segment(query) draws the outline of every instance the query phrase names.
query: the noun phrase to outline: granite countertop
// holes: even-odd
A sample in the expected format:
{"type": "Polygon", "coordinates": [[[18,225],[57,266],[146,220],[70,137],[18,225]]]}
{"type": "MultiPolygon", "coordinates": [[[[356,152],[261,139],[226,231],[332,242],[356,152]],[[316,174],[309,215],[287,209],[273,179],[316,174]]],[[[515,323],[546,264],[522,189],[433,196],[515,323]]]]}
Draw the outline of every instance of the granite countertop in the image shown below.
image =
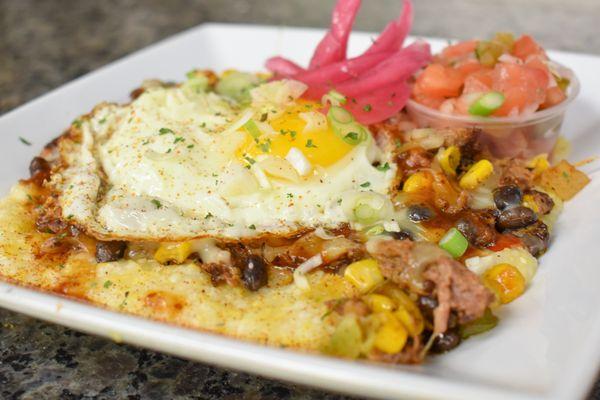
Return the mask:
{"type": "MultiPolygon", "coordinates": [[[[56,0],[0,0],[0,114],[5,112],[62,84],[118,58],[172,34],[207,21],[257,23],[281,25],[326,26],[333,0],[292,0],[283,1],[261,0],[148,0],[96,1],[56,0]]],[[[231,399],[350,399],[342,396],[189,361],[83,334],[0,309],[0,397],[8,399],[51,399],[166,398],[231,399]]],[[[464,38],[487,35],[498,30],[527,31],[540,39],[546,47],[600,53],[600,39],[595,28],[600,10],[600,2],[596,0],[528,0],[499,0],[492,2],[473,0],[415,0],[417,18],[413,32],[418,35],[464,38]]],[[[399,9],[400,0],[380,0],[369,4],[356,21],[360,30],[379,30],[399,9]]],[[[590,399],[600,399],[600,384],[597,383],[590,399]]]]}

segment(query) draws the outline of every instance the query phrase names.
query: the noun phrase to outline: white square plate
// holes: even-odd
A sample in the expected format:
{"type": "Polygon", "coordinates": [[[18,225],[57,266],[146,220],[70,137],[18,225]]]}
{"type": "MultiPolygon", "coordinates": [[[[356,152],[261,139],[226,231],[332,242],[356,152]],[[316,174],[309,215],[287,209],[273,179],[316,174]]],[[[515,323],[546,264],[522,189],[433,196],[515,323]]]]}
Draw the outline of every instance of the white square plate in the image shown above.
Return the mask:
{"type": "MultiPolygon", "coordinates": [[[[375,397],[393,397],[463,399],[534,399],[538,398],[571,399],[584,397],[595,376],[600,359],[600,266],[596,252],[600,235],[600,174],[591,172],[594,166],[587,165],[593,179],[591,184],[567,206],[558,223],[557,235],[549,251],[542,259],[540,270],[526,294],[502,310],[500,325],[489,333],[470,339],[449,354],[433,358],[423,366],[384,366],[339,360],[265,347],[107,311],[77,302],[0,282],[0,306],[84,331],[193,359],[263,375],[344,392],[375,397]]],[[[194,68],[261,70],[266,57],[281,54],[306,63],[322,32],[316,30],[210,24],[195,28],[154,45],[74,81],[5,115],[0,118],[0,192],[4,195],[17,179],[27,176],[27,163],[48,141],[62,132],[77,115],[87,112],[100,101],[126,101],[129,91],[138,86],[143,78],[182,80],[186,71],[194,68]],[[30,148],[19,142],[19,135],[34,143],[30,148]]],[[[596,93],[600,85],[600,58],[587,55],[552,52],[551,57],[573,68],[581,80],[582,92],[569,111],[563,132],[572,140],[575,160],[600,153],[600,96],[596,93]]],[[[370,34],[356,34],[352,39],[351,53],[368,46],[370,34]]],[[[445,42],[431,41],[437,49],[445,42]]]]}

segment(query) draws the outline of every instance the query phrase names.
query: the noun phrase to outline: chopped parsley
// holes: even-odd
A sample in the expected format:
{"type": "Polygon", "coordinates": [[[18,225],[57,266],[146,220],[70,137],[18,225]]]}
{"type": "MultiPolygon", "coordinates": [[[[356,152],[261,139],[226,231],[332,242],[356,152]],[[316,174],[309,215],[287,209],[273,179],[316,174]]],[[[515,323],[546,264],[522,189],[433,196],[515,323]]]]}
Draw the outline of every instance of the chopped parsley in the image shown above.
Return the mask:
{"type": "Polygon", "coordinates": [[[188,149],[192,149],[194,146],[194,144],[191,144],[187,146],[188,149]]]}
{"type": "Polygon", "coordinates": [[[305,147],[310,148],[317,148],[317,146],[313,143],[312,139],[308,139],[306,143],[305,147]]]}
{"type": "Polygon", "coordinates": [[[287,193],[287,198],[291,198],[290,199],[294,197],[295,196],[291,193],[287,193]]]}
{"type": "Polygon", "coordinates": [[[82,122],[80,119],[75,119],[72,123],[72,125],[78,128],[81,128],[82,122]]]}
{"type": "Polygon", "coordinates": [[[206,122],[204,122],[200,124],[201,129],[202,128],[205,128],[206,126],[206,122]]]}
{"type": "Polygon", "coordinates": [[[33,199],[31,195],[29,194],[26,195],[29,201],[33,201],[33,199]]]}
{"type": "Polygon", "coordinates": [[[26,139],[22,137],[19,137],[19,140],[24,144],[31,147],[32,143],[26,139]]]}
{"type": "Polygon", "coordinates": [[[104,282],[103,286],[104,288],[108,288],[113,285],[112,281],[108,280],[104,282]]]}
{"type": "Polygon", "coordinates": [[[370,104],[366,104],[363,108],[363,111],[368,112],[370,112],[372,110],[372,106],[370,104]]]}
{"type": "Polygon", "coordinates": [[[146,140],[143,142],[142,141],[142,145],[146,145],[150,143],[150,140],[148,139],[146,140]]]}
{"type": "Polygon", "coordinates": [[[248,156],[245,155],[244,158],[250,165],[254,164],[256,161],[252,158],[248,156]]]}
{"type": "Polygon", "coordinates": [[[158,209],[162,208],[162,205],[160,201],[156,199],[152,199],[151,201],[155,206],[158,209]]]}
{"type": "Polygon", "coordinates": [[[171,153],[173,151],[171,150],[173,149],[169,148],[166,153],[167,154],[171,153]]]}
{"type": "Polygon", "coordinates": [[[73,214],[69,214],[67,217],[67,219],[71,219],[75,216],[73,214]]]}
{"type": "Polygon", "coordinates": [[[260,122],[264,122],[266,121],[268,117],[268,113],[263,113],[260,118],[260,122]]]}
{"type": "Polygon", "coordinates": [[[370,186],[371,184],[371,183],[367,181],[368,182],[365,182],[361,184],[360,183],[360,187],[366,188],[370,186]]]}
{"type": "Polygon", "coordinates": [[[100,121],[99,119],[99,124],[104,124],[107,120],[105,116],[104,119],[103,117],[100,121]]]}
{"type": "Polygon", "coordinates": [[[382,172],[388,171],[390,168],[390,166],[388,162],[387,162],[382,165],[379,165],[375,168],[378,170],[382,172]]]}
{"type": "Polygon", "coordinates": [[[159,129],[159,135],[172,134],[174,134],[173,130],[164,127],[159,129]]]}
{"type": "Polygon", "coordinates": [[[185,138],[181,137],[177,137],[175,138],[173,143],[176,144],[176,143],[185,141],[185,138]]]}
{"type": "Polygon", "coordinates": [[[296,136],[297,134],[297,132],[296,131],[292,130],[291,132],[290,130],[290,135],[293,140],[296,136]]]}
{"type": "Polygon", "coordinates": [[[341,205],[342,201],[341,197],[340,199],[337,200],[337,204],[340,205],[341,205]]]}
{"type": "Polygon", "coordinates": [[[248,226],[249,229],[254,230],[256,229],[256,226],[253,224],[252,224],[248,226]]]}
{"type": "Polygon", "coordinates": [[[204,218],[204,219],[208,219],[213,217],[213,214],[209,212],[209,213],[206,214],[204,218]]]}

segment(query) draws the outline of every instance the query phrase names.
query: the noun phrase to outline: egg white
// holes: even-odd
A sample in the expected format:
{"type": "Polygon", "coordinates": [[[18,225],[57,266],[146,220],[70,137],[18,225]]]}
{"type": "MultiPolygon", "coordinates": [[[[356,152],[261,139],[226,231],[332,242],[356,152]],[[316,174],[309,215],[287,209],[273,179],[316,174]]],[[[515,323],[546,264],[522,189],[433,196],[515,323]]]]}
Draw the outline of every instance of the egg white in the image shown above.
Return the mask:
{"type": "Polygon", "coordinates": [[[184,86],[152,88],[127,105],[101,104],[80,124],[81,139],[65,138],[61,143],[61,151],[66,166],[53,180],[65,218],[70,218],[97,236],[133,239],[172,240],[206,236],[237,238],[250,237],[266,233],[289,234],[303,228],[334,227],[344,223],[356,224],[351,205],[361,195],[378,196],[387,202],[396,170],[387,153],[379,149],[372,138],[356,146],[341,160],[326,168],[316,165],[311,173],[295,182],[269,176],[265,185],[264,175],[257,164],[250,165],[235,153],[245,138],[236,128],[251,109],[241,107],[214,93],[195,93],[184,86]],[[373,166],[374,161],[390,163],[391,169],[382,171],[373,166]]]}

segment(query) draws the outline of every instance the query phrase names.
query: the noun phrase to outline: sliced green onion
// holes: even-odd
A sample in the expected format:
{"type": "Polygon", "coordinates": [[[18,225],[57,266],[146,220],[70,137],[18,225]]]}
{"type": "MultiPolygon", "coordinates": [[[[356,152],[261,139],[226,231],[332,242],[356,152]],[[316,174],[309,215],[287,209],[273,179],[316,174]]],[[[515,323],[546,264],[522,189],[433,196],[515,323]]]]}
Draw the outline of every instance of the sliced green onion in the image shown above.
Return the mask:
{"type": "Polygon", "coordinates": [[[383,225],[375,225],[367,230],[365,233],[368,236],[376,236],[381,234],[385,232],[385,227],[384,229],[383,225]]]}
{"type": "Polygon", "coordinates": [[[209,85],[209,80],[207,76],[199,72],[194,71],[190,71],[186,74],[187,80],[185,85],[189,87],[199,93],[207,90],[209,85]]]}
{"type": "Polygon", "coordinates": [[[462,256],[468,248],[468,241],[462,234],[462,233],[455,228],[451,228],[444,236],[440,241],[439,244],[440,247],[445,250],[449,253],[455,258],[462,256]]]}
{"type": "Polygon", "coordinates": [[[346,104],[347,100],[345,96],[339,92],[335,90],[330,90],[327,94],[323,96],[322,101],[323,105],[329,103],[333,106],[337,106],[346,104]]]}
{"type": "Polygon", "coordinates": [[[470,322],[466,324],[460,326],[460,334],[462,339],[465,339],[471,336],[483,333],[490,330],[496,326],[498,322],[498,318],[494,315],[492,313],[488,307],[483,316],[476,320],[470,322]]]}
{"type": "Polygon", "coordinates": [[[482,96],[477,100],[471,104],[468,111],[471,115],[482,116],[488,116],[498,109],[502,106],[505,100],[505,96],[501,92],[493,91],[487,93],[482,96]]]}
{"type": "MultiPolygon", "coordinates": [[[[358,123],[350,123],[352,124],[345,125],[339,134],[345,142],[351,145],[356,145],[364,141],[368,138],[368,134],[366,130],[363,126],[358,123]]],[[[333,131],[337,133],[335,126],[333,131]]]]}
{"type": "Polygon", "coordinates": [[[334,131],[342,140],[351,145],[356,145],[364,141],[369,137],[365,127],[359,123],[355,121],[351,113],[341,107],[331,106],[327,115],[328,121],[334,131]]]}
{"type": "Polygon", "coordinates": [[[255,87],[260,83],[260,79],[255,75],[247,73],[238,72],[232,72],[223,77],[217,84],[214,90],[219,94],[227,96],[242,104],[251,103],[250,90],[255,87]]]}
{"type": "Polygon", "coordinates": [[[377,221],[379,218],[378,214],[378,210],[377,210],[369,205],[369,204],[361,203],[355,207],[353,211],[355,217],[357,221],[364,224],[368,224],[377,221]]]}
{"type": "Polygon", "coordinates": [[[243,126],[246,131],[252,136],[256,138],[260,137],[262,133],[256,123],[253,119],[249,119],[243,126]]]}
{"type": "Polygon", "coordinates": [[[352,114],[348,111],[341,107],[331,106],[327,114],[328,119],[339,124],[348,124],[354,122],[354,118],[352,114]]]}

